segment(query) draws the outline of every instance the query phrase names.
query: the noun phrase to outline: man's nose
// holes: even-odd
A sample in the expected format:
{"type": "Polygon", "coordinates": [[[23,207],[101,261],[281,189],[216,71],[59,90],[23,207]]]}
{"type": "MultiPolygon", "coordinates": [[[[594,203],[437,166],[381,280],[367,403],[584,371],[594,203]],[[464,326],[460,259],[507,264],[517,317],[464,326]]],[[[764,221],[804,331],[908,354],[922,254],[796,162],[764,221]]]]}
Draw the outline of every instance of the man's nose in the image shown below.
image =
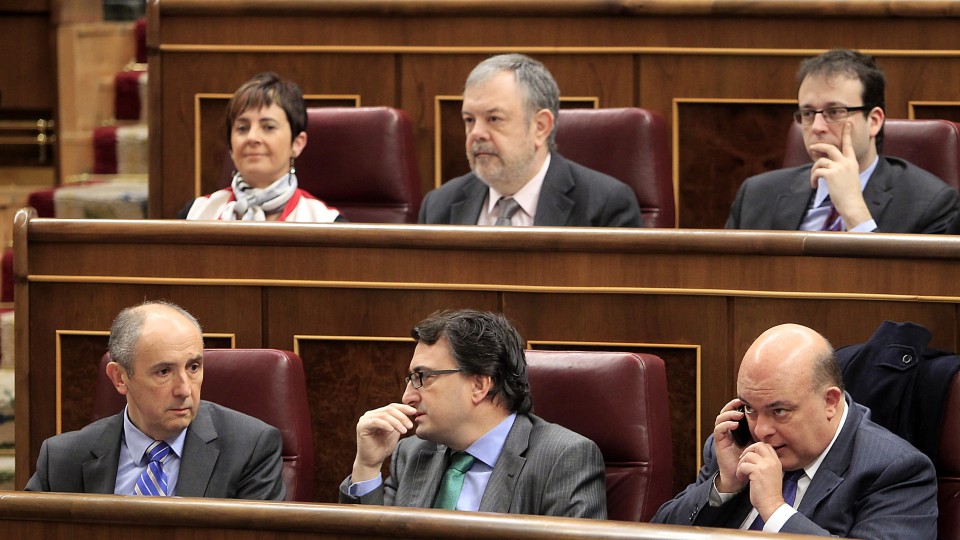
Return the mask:
{"type": "Polygon", "coordinates": [[[755,438],[759,441],[763,441],[773,435],[776,431],[773,423],[762,415],[757,415],[757,419],[754,424],[753,433],[755,438]]]}
{"type": "Polygon", "coordinates": [[[408,381],[401,399],[402,403],[410,405],[419,401],[419,390],[414,388],[412,383],[408,381]]]}
{"type": "Polygon", "coordinates": [[[181,371],[176,375],[174,382],[174,394],[179,397],[188,397],[191,393],[190,379],[186,371],[181,371]]]}

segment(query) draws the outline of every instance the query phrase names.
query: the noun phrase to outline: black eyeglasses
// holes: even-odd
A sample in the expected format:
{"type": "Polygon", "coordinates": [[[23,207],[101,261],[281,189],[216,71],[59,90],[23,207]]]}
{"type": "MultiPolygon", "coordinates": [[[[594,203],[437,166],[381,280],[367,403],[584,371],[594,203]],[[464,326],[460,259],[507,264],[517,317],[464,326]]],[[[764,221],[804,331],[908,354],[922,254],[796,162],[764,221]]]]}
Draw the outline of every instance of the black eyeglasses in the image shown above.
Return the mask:
{"type": "Polygon", "coordinates": [[[444,370],[434,370],[420,371],[409,373],[405,378],[405,382],[412,384],[414,389],[422,388],[424,379],[430,377],[447,374],[457,373],[462,371],[462,369],[446,369],[444,370]]]}
{"type": "Polygon", "coordinates": [[[798,124],[809,125],[813,123],[817,114],[822,114],[826,123],[838,123],[847,119],[852,112],[871,110],[873,106],[864,105],[856,107],[832,107],[821,110],[809,109],[799,109],[793,113],[794,119],[798,124]]]}

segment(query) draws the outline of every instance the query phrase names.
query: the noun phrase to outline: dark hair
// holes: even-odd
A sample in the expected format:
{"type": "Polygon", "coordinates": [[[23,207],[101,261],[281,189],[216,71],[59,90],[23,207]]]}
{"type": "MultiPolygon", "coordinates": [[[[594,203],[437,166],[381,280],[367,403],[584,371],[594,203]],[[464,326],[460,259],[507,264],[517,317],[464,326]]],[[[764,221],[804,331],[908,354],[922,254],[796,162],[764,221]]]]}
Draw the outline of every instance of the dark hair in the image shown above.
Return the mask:
{"type": "Polygon", "coordinates": [[[528,413],[532,408],[524,351],[525,341],[502,314],[465,309],[452,311],[437,311],[419,323],[411,332],[413,339],[433,346],[442,338],[446,338],[452,354],[459,368],[466,374],[490,376],[493,385],[489,395],[500,400],[511,412],[523,414],[528,413]]]}
{"type": "MultiPolygon", "coordinates": [[[[864,106],[873,107],[878,107],[885,110],[885,75],[876,63],[875,58],[857,51],[846,49],[833,49],[815,57],[804,60],[801,64],[797,73],[797,82],[799,86],[808,76],[818,76],[831,77],[842,75],[859,80],[863,84],[862,100],[864,106]]],[[[884,133],[882,125],[876,137],[876,148],[878,153],[882,151],[884,133]]],[[[864,110],[864,116],[869,116],[869,110],[864,110]]]]}
{"type": "Polygon", "coordinates": [[[826,348],[819,352],[811,367],[810,380],[811,391],[818,392],[830,386],[835,386],[842,391],[845,389],[839,365],[832,345],[824,338],[826,348]]]}
{"type": "Polygon", "coordinates": [[[122,310],[113,321],[108,342],[108,350],[111,360],[120,364],[131,378],[134,374],[134,360],[143,325],[147,315],[145,307],[154,306],[165,306],[180,314],[195,326],[202,339],[202,329],[196,318],[178,305],[162,300],[146,301],[136,306],[129,307],[122,310]]]}
{"type": "Polygon", "coordinates": [[[238,88],[228,103],[226,122],[228,147],[231,146],[231,136],[234,123],[237,117],[246,111],[252,109],[258,110],[264,107],[269,107],[275,103],[285,112],[291,128],[291,142],[302,132],[306,130],[307,124],[307,113],[302,91],[296,83],[281,79],[275,72],[264,72],[256,75],[238,88]]]}
{"type": "Polygon", "coordinates": [[[477,65],[467,77],[465,88],[469,88],[477,84],[490,79],[503,71],[513,72],[517,86],[521,90],[528,126],[535,113],[543,109],[550,110],[554,118],[554,127],[547,140],[549,150],[556,151],[555,139],[559,120],[559,100],[560,92],[558,86],[549,70],[540,62],[522,54],[503,54],[488,58],[477,65]]]}

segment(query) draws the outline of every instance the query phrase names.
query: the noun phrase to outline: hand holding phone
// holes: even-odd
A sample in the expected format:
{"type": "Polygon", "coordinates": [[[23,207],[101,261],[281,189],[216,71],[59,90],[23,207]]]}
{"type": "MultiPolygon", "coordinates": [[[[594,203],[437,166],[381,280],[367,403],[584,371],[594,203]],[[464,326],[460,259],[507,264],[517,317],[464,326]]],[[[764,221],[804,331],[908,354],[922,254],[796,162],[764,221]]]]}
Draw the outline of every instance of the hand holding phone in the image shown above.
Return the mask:
{"type": "Polygon", "coordinates": [[[731,431],[732,436],[737,446],[741,447],[745,447],[755,442],[750,431],[743,406],[739,406],[737,410],[744,414],[740,420],[737,428],[731,431]]]}

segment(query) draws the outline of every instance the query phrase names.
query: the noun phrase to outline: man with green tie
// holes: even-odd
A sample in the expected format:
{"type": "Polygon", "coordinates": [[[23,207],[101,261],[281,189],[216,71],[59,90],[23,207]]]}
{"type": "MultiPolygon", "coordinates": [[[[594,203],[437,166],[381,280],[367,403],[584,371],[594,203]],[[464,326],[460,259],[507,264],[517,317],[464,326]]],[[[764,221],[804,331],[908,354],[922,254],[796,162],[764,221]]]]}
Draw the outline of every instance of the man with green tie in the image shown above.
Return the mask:
{"type": "Polygon", "coordinates": [[[417,342],[401,403],[394,403],[366,412],[357,423],[357,451],[352,474],[340,486],[340,502],[351,503],[606,519],[604,461],[595,443],[573,432],[532,415],[523,339],[502,315],[470,310],[436,312],[415,327],[411,334],[417,342]],[[391,474],[385,481],[381,476],[381,465],[392,453],[391,474]],[[399,439],[413,429],[416,436],[399,439]]]}

